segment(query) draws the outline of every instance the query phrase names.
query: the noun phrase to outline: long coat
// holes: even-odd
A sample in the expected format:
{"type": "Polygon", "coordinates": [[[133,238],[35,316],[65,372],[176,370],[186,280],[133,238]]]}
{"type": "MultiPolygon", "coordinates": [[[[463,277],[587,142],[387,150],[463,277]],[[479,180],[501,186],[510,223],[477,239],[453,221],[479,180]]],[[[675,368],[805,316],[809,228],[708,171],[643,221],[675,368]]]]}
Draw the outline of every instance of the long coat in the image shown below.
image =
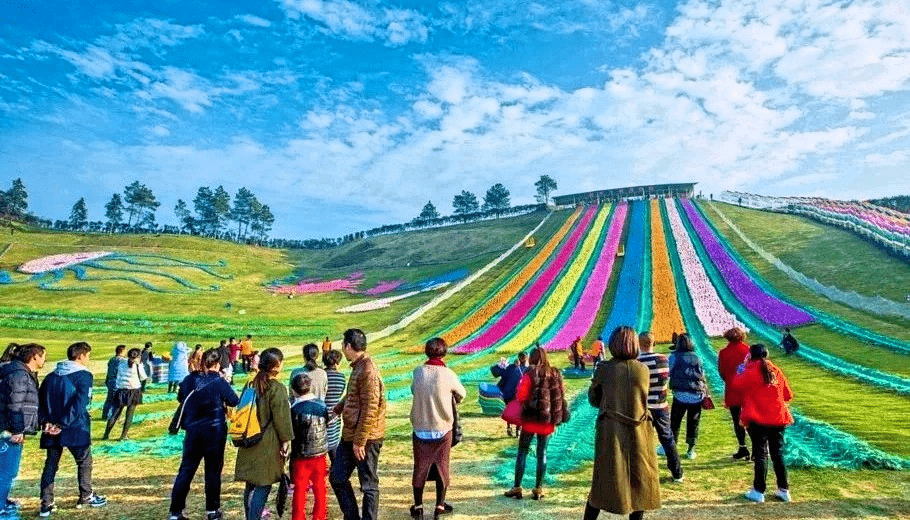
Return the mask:
{"type": "Polygon", "coordinates": [[[171,353],[171,360],[169,366],[169,382],[181,383],[189,374],[188,363],[189,350],[185,342],[178,342],[174,344],[171,353]]]}
{"type": "Polygon", "coordinates": [[[658,470],[654,441],[655,433],[647,406],[647,398],[649,387],[649,373],[647,368],[637,360],[618,360],[614,358],[597,365],[589,392],[589,402],[600,410],[596,424],[594,473],[588,503],[595,508],[616,514],[626,515],[634,511],[654,510],[660,507],[660,496],[658,470]]]}
{"type": "Polygon", "coordinates": [[[285,465],[285,459],[279,453],[282,444],[294,438],[288,394],[284,385],[273,379],[266,393],[258,398],[257,405],[260,424],[264,429],[262,439],[250,448],[238,448],[235,471],[235,480],[247,482],[259,486],[270,485],[280,481],[285,465]]]}

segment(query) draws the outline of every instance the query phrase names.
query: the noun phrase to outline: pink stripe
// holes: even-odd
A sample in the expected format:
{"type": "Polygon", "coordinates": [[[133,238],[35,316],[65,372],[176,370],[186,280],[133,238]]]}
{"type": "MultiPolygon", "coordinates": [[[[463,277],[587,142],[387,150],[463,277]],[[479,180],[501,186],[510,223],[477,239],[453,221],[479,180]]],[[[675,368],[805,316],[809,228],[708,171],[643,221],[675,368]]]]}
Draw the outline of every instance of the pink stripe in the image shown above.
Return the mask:
{"type": "Polygon", "coordinates": [[[578,244],[588,231],[598,209],[598,206],[592,206],[587,211],[567,241],[560,250],[557,256],[547,269],[543,272],[508,311],[482,333],[469,341],[453,348],[449,351],[456,354],[474,353],[490,347],[515,328],[518,323],[536,306],[573,255],[578,244]]]}
{"type": "Polygon", "coordinates": [[[624,202],[618,205],[611,220],[606,242],[577,305],[569,318],[554,337],[545,344],[544,348],[549,351],[567,349],[572,342],[578,337],[583,337],[587,334],[594,322],[601,306],[613,268],[628,210],[628,205],[624,202]]]}

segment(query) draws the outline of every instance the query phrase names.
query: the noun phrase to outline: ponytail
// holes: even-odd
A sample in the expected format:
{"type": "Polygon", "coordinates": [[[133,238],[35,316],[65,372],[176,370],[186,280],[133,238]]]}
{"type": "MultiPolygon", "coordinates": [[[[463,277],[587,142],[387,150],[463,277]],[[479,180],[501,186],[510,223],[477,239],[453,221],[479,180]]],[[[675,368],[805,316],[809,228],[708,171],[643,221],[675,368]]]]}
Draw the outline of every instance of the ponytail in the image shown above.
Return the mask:
{"type": "Polygon", "coordinates": [[[767,349],[764,345],[759,343],[750,346],[750,359],[753,361],[760,361],[760,369],[764,383],[764,384],[771,385],[776,383],[776,377],[774,373],[771,369],[767,359],[768,353],[767,349]]]}

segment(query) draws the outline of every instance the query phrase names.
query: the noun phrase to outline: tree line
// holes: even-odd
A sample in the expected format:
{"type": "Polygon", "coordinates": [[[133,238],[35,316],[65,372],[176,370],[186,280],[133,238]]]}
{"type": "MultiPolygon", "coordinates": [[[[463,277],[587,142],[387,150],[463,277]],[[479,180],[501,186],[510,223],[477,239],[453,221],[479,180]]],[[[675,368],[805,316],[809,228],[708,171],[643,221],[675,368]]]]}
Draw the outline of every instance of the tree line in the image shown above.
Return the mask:
{"type": "Polygon", "coordinates": [[[126,233],[159,232],[177,234],[187,234],[239,241],[266,241],[275,219],[268,205],[262,204],[252,191],[244,187],[239,189],[232,200],[230,194],[221,186],[214,188],[200,187],[192,202],[193,208],[192,212],[184,199],[178,199],[174,209],[179,224],[159,226],[156,221],[156,212],[160,205],[151,189],[138,181],[137,180],[124,188],[123,194],[114,193],[105,205],[105,221],[89,221],[85,198],[80,198],[73,206],[68,221],[54,221],[53,228],[57,230],[126,233]]]}
{"type": "Polygon", "coordinates": [[[910,196],[906,195],[901,195],[899,196],[895,196],[879,199],[870,200],[871,203],[905,213],[910,213],[910,196]]]}
{"type": "Polygon", "coordinates": [[[382,235],[523,214],[543,209],[552,191],[557,189],[557,183],[546,174],[535,183],[538,203],[512,207],[509,190],[502,183],[496,183],[485,192],[482,206],[474,193],[464,190],[454,196],[452,203],[453,215],[441,216],[431,201],[424,205],[419,215],[409,222],[385,225],[335,238],[306,239],[302,240],[267,237],[276,219],[267,205],[261,203],[252,191],[244,187],[239,189],[232,199],[223,186],[199,188],[192,202],[192,211],[184,199],[178,199],[173,211],[178,219],[178,225],[159,225],[156,221],[156,213],[160,205],[151,188],[137,181],[126,186],[122,194],[114,193],[105,205],[105,220],[90,220],[84,196],[72,206],[69,219],[52,221],[34,216],[28,212],[27,191],[21,178],[14,180],[9,190],[0,190],[0,217],[30,223],[37,226],[62,231],[78,231],[116,233],[151,233],[188,234],[242,242],[253,242],[270,247],[287,248],[320,249],[335,247],[360,239],[382,235]]]}

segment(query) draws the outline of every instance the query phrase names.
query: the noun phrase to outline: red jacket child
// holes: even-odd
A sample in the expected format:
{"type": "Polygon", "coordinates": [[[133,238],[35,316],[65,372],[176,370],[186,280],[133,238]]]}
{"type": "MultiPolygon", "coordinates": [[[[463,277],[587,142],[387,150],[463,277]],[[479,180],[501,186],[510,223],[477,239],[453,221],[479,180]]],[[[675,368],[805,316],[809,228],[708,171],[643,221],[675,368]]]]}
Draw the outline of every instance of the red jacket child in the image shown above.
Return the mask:
{"type": "Polygon", "coordinates": [[[750,423],[773,427],[780,426],[786,426],[793,423],[793,417],[786,403],[793,399],[793,394],[788,381],[781,370],[767,359],[751,360],[746,365],[744,371],[733,378],[731,388],[742,396],[742,407],[740,417],[741,425],[748,427],[750,423]],[[766,385],[762,365],[766,366],[772,376],[773,382],[766,385]]]}

